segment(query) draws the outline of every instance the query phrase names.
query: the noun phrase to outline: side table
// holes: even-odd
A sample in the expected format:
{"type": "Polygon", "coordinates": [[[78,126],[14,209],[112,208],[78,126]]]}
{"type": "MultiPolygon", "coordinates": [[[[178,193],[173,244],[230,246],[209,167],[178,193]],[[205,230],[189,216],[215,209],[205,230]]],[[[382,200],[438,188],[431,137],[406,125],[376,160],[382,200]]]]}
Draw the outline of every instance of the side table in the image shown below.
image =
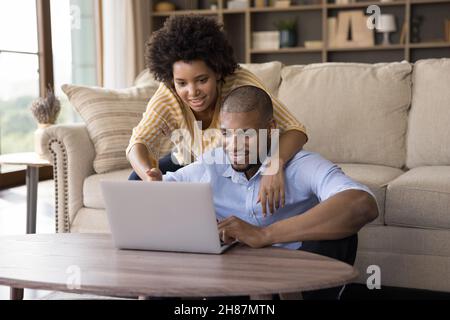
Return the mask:
{"type": "Polygon", "coordinates": [[[37,194],[39,175],[39,167],[51,166],[50,162],[39,157],[39,155],[33,152],[26,152],[24,153],[17,153],[5,154],[0,156],[0,164],[6,165],[22,165],[26,166],[26,175],[27,197],[27,210],[26,233],[36,233],[36,218],[37,198],[37,194]]]}

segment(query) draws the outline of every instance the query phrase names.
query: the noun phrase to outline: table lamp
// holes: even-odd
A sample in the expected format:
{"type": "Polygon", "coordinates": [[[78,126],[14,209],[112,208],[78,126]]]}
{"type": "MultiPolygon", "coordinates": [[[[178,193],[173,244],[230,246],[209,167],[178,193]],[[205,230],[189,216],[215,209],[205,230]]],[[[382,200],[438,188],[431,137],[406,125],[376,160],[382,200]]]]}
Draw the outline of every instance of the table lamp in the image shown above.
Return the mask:
{"type": "Polygon", "coordinates": [[[376,28],[377,32],[382,33],[383,33],[383,40],[382,45],[390,45],[389,34],[391,32],[395,32],[396,30],[395,16],[392,14],[381,14],[377,20],[376,23],[376,28]]]}

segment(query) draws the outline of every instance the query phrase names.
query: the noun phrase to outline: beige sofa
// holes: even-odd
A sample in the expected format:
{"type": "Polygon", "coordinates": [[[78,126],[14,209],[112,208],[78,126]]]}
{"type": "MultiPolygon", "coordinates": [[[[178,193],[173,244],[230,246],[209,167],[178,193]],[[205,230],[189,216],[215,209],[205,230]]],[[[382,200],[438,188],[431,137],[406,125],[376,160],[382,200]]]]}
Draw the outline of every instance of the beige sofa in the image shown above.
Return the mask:
{"type": "MultiPolygon", "coordinates": [[[[405,62],[382,64],[316,64],[304,66],[283,66],[277,62],[244,66],[257,74],[270,91],[282,101],[306,125],[310,138],[307,149],[316,151],[340,165],[348,175],[370,187],[377,197],[380,214],[376,220],[362,229],[359,234],[359,245],[356,265],[360,272],[359,283],[366,283],[368,276],[367,267],[374,264],[381,268],[381,285],[450,291],[450,59],[420,60],[413,65],[405,62]]],[[[108,232],[108,226],[99,185],[101,179],[126,180],[131,170],[127,168],[96,174],[93,165],[96,149],[85,124],[53,126],[47,129],[41,144],[50,150],[48,156],[54,164],[57,196],[56,205],[57,228],[58,232],[108,232]]],[[[143,74],[136,81],[141,85],[149,81],[148,74],[143,74]]]]}

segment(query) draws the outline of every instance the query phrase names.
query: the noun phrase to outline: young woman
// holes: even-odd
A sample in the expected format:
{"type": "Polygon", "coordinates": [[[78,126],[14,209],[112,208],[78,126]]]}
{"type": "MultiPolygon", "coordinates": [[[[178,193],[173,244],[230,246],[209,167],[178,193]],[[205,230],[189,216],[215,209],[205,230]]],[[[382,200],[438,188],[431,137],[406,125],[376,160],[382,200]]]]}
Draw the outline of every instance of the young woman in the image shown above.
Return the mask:
{"type": "MultiPolygon", "coordinates": [[[[232,49],[220,25],[214,19],[202,16],[191,15],[187,16],[173,16],[167,20],[161,29],[153,33],[146,46],[146,62],[149,70],[161,84],[149,103],[141,121],[134,129],[127,151],[127,156],[134,170],[129,180],[149,180],[150,170],[158,165],[162,172],[173,171],[197,158],[206,151],[219,146],[219,140],[201,134],[207,129],[219,128],[218,116],[222,99],[234,88],[245,85],[252,85],[265,89],[259,79],[247,70],[239,67],[234,58],[232,49]],[[177,129],[186,130],[191,134],[192,139],[179,139],[175,141],[177,151],[172,153],[178,164],[172,162],[170,154],[158,161],[164,154],[172,133],[177,129]]],[[[276,98],[272,97],[274,116],[280,130],[279,155],[279,169],[277,174],[262,176],[259,198],[265,214],[268,209],[271,213],[284,204],[284,176],[283,165],[302,149],[307,140],[305,129],[276,98]]]]}

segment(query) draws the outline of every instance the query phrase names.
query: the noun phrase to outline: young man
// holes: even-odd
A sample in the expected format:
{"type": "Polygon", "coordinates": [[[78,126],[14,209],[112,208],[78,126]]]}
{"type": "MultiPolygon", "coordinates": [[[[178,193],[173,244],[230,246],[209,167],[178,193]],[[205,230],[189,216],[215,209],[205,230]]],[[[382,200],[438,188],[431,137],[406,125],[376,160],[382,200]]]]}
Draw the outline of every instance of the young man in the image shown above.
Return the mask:
{"type": "MultiPolygon", "coordinates": [[[[163,178],[159,170],[153,169],[149,174],[153,180],[200,182],[209,182],[213,189],[216,214],[219,221],[219,233],[226,243],[236,240],[255,248],[273,245],[309,251],[328,256],[353,264],[356,255],[357,243],[357,232],[367,223],[378,217],[378,208],[373,195],[367,187],[354,181],[344,174],[339,167],[315,153],[300,150],[285,166],[285,199],[268,199],[270,214],[266,214],[259,203],[258,192],[261,179],[265,172],[267,162],[277,160],[264,157],[269,149],[274,146],[271,137],[277,126],[274,120],[271,98],[263,90],[252,86],[244,86],[233,90],[224,100],[220,115],[220,126],[223,137],[223,148],[219,148],[205,154],[202,159],[173,173],[169,172],[163,178]],[[267,129],[267,135],[257,134],[267,129]],[[258,154],[255,159],[255,149],[258,154]]],[[[318,298],[336,298],[336,290],[322,290],[318,298]]]]}

